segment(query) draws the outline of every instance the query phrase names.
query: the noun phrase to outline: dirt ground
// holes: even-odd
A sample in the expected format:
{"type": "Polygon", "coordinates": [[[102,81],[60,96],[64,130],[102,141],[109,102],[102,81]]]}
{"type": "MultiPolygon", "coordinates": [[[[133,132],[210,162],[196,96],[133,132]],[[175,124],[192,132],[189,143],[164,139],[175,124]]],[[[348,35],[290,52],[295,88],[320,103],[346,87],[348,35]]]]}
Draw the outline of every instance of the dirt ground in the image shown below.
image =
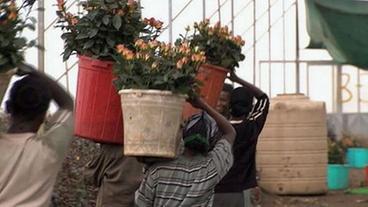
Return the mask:
{"type": "MultiPolygon", "coordinates": [[[[92,142],[82,139],[76,138],[72,143],[70,150],[64,162],[62,171],[59,174],[53,196],[53,203],[52,207],[95,207],[95,202],[97,189],[92,186],[88,186],[84,181],[83,176],[83,170],[86,163],[95,155],[99,152],[99,146],[92,142]]],[[[326,195],[316,196],[279,196],[273,195],[263,192],[261,194],[261,200],[258,207],[368,207],[368,196],[361,196],[345,194],[343,191],[336,191],[334,192],[330,192],[326,195]]]]}
{"type": "Polygon", "coordinates": [[[368,207],[368,195],[356,195],[346,194],[342,191],[332,191],[327,194],[319,196],[279,196],[262,193],[262,199],[260,207],[368,207]]]}
{"type": "Polygon", "coordinates": [[[86,139],[75,138],[72,143],[70,147],[69,151],[64,161],[62,169],[59,173],[53,194],[52,201],[52,207],[94,207],[97,193],[97,189],[93,186],[86,184],[83,175],[84,167],[92,158],[95,155],[99,152],[99,146],[93,142],[85,140],[86,139]]]}

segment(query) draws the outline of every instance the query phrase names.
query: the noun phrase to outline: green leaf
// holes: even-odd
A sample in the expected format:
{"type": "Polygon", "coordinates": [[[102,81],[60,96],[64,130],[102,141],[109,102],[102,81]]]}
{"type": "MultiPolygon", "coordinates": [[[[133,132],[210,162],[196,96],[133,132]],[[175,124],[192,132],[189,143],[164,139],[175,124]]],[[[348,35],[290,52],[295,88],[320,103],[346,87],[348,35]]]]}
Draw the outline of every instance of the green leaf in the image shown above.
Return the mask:
{"type": "Polygon", "coordinates": [[[94,20],[99,13],[99,11],[98,10],[94,10],[92,11],[86,15],[87,18],[92,21],[93,20],[94,20]]]}
{"type": "Polygon", "coordinates": [[[13,64],[18,62],[18,58],[16,54],[11,54],[10,57],[11,57],[11,61],[13,64]]]}
{"type": "Polygon", "coordinates": [[[110,21],[110,16],[109,15],[105,15],[102,20],[102,21],[104,25],[108,25],[110,21]]]}
{"type": "Polygon", "coordinates": [[[84,50],[91,48],[94,44],[94,41],[92,40],[90,40],[86,42],[83,47],[84,50]]]}
{"type": "Polygon", "coordinates": [[[116,43],[115,40],[111,39],[112,38],[107,38],[106,41],[109,46],[113,48],[114,48],[116,44],[114,43],[116,43]]]}
{"type": "Polygon", "coordinates": [[[67,39],[72,37],[72,34],[70,33],[63,33],[61,36],[62,39],[67,39]]]}
{"type": "Polygon", "coordinates": [[[109,5],[110,9],[115,9],[119,8],[119,7],[118,3],[113,3],[109,5]]]}
{"type": "Polygon", "coordinates": [[[35,17],[28,17],[28,19],[33,23],[31,24],[35,24],[37,21],[35,17]]]}
{"type": "Polygon", "coordinates": [[[174,73],[172,75],[173,79],[178,79],[185,76],[185,75],[179,72],[174,73]]]}
{"type": "Polygon", "coordinates": [[[94,54],[100,54],[101,49],[99,48],[101,47],[95,47],[91,48],[91,49],[94,54]]]}
{"type": "Polygon", "coordinates": [[[113,18],[113,25],[115,28],[115,29],[119,30],[122,24],[122,20],[120,16],[119,15],[115,15],[113,18]]]}
{"type": "Polygon", "coordinates": [[[36,31],[34,30],[36,29],[34,24],[26,24],[25,26],[32,31],[36,31]]]}
{"type": "Polygon", "coordinates": [[[240,57],[240,61],[244,60],[245,59],[245,55],[241,54],[240,57]]]}
{"type": "Polygon", "coordinates": [[[4,40],[0,43],[1,47],[7,47],[9,45],[10,41],[7,39],[4,40]]]}
{"type": "Polygon", "coordinates": [[[7,58],[3,57],[4,58],[0,58],[0,65],[6,65],[4,64],[8,63],[9,60],[7,58]]]}
{"type": "Polygon", "coordinates": [[[63,61],[64,61],[68,60],[71,54],[72,54],[72,50],[67,48],[67,50],[66,48],[63,54],[63,61]]]}
{"type": "Polygon", "coordinates": [[[163,81],[167,82],[169,77],[168,78],[169,74],[167,72],[163,77],[163,81]]]}
{"type": "Polygon", "coordinates": [[[156,85],[160,85],[165,83],[165,81],[161,79],[156,79],[158,80],[155,80],[153,84],[156,85]]]}
{"type": "Polygon", "coordinates": [[[89,36],[88,34],[89,38],[91,38],[97,35],[98,31],[98,29],[96,28],[91,29],[89,32],[89,36]]]}
{"type": "Polygon", "coordinates": [[[109,49],[109,47],[103,47],[103,50],[101,54],[103,56],[108,56],[109,54],[108,55],[109,49]]]}
{"type": "Polygon", "coordinates": [[[27,41],[25,38],[16,38],[13,42],[14,45],[21,48],[22,47],[24,47],[26,45],[27,41]]]}
{"type": "Polygon", "coordinates": [[[33,40],[29,42],[28,45],[30,47],[32,47],[36,45],[36,40],[33,40]]]}
{"type": "Polygon", "coordinates": [[[89,37],[89,35],[84,33],[81,33],[77,35],[76,40],[85,39],[89,37]]]}

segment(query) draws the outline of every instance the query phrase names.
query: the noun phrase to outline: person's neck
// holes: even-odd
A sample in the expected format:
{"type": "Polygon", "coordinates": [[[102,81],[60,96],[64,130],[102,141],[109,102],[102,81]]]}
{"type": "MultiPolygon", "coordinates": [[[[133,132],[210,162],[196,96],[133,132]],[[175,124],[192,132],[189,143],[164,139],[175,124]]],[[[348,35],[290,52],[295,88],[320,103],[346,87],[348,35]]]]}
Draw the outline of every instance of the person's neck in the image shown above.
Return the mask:
{"type": "Polygon", "coordinates": [[[183,153],[184,156],[187,157],[191,158],[197,155],[198,154],[188,149],[185,149],[183,153]]]}
{"type": "Polygon", "coordinates": [[[22,133],[37,133],[38,130],[40,126],[40,124],[38,124],[32,121],[24,121],[16,120],[11,123],[9,129],[8,127],[7,133],[11,134],[22,133]]]}
{"type": "Polygon", "coordinates": [[[245,116],[236,117],[232,116],[231,116],[230,120],[235,121],[237,121],[244,120],[245,116]]]}
{"type": "Polygon", "coordinates": [[[229,112],[222,112],[221,115],[222,115],[226,118],[229,119],[231,116],[229,112]]]}

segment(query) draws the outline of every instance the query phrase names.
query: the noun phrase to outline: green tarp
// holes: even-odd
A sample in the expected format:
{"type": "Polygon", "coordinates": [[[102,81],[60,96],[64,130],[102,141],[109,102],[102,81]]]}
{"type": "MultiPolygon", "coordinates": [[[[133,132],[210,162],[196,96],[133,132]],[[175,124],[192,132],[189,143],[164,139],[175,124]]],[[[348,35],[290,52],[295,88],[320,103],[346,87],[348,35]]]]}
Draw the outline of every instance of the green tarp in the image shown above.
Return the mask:
{"type": "Polygon", "coordinates": [[[323,43],[323,32],[321,22],[321,18],[319,12],[316,7],[315,0],[305,0],[306,15],[306,19],[307,31],[310,37],[310,42],[307,48],[314,49],[319,49],[324,48],[323,43]]]}
{"type": "Polygon", "coordinates": [[[311,39],[309,48],[321,48],[325,47],[336,62],[343,64],[351,64],[364,69],[368,69],[368,1],[340,0],[306,0],[307,18],[307,28],[311,39]]]}

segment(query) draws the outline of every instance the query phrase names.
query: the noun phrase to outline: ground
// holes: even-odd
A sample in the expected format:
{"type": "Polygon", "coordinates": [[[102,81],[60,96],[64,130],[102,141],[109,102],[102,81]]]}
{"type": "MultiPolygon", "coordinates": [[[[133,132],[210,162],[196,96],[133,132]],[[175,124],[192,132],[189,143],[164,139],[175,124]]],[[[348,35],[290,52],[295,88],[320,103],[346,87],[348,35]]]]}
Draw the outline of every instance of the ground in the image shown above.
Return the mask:
{"type": "Polygon", "coordinates": [[[332,191],[327,194],[319,196],[280,196],[272,195],[264,193],[262,195],[261,207],[368,207],[368,195],[353,195],[347,194],[342,191],[332,191]]]}
{"type": "MultiPolygon", "coordinates": [[[[77,137],[72,143],[70,150],[64,162],[62,171],[59,174],[53,197],[53,207],[95,207],[95,202],[97,189],[95,187],[87,185],[84,181],[83,172],[84,167],[87,162],[92,159],[92,157],[98,153],[99,147],[94,143],[77,137]]],[[[260,207],[368,207],[368,195],[364,196],[361,196],[346,194],[342,191],[331,191],[327,195],[315,196],[279,196],[273,195],[263,192],[261,198],[261,202],[260,207]]]]}
{"type": "Polygon", "coordinates": [[[68,153],[64,161],[62,169],[59,174],[54,191],[52,201],[52,207],[90,207],[95,206],[95,202],[97,193],[97,189],[93,186],[91,186],[85,183],[83,174],[86,163],[91,160],[93,156],[97,154],[99,149],[98,145],[93,142],[83,139],[79,138],[75,138],[72,143],[68,153]]]}

